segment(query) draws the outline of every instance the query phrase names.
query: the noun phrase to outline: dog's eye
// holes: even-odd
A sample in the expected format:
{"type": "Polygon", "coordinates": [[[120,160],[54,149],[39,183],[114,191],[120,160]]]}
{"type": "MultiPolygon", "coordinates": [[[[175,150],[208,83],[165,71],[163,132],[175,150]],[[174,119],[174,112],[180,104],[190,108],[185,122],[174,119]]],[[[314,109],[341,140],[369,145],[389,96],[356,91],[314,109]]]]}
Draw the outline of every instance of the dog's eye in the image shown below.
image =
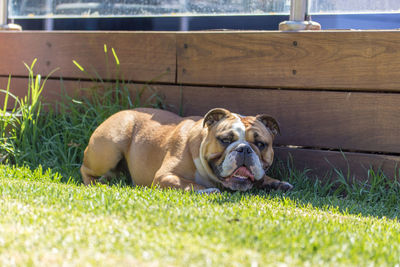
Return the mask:
{"type": "Polygon", "coordinates": [[[228,145],[233,141],[229,138],[219,138],[220,143],[223,145],[228,145]]]}
{"type": "Polygon", "coordinates": [[[266,144],[262,142],[259,141],[254,144],[258,147],[259,150],[263,150],[266,146],[266,144]]]}

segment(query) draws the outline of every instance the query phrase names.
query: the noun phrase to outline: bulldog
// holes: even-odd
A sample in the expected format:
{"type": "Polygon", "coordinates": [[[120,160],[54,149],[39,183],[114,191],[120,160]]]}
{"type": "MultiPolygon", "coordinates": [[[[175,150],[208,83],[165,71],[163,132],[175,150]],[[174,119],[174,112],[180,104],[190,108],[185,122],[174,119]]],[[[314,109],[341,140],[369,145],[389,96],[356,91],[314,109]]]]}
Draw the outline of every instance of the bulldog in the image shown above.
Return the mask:
{"type": "Polygon", "coordinates": [[[269,115],[242,116],[221,108],[212,109],[203,117],[181,117],[168,111],[146,108],[140,108],[132,110],[120,111],[107,119],[94,131],[84,152],[84,157],[81,172],[84,184],[89,185],[111,177],[121,162],[125,162],[133,183],[142,186],[158,185],[162,188],[175,188],[206,193],[218,192],[223,189],[246,191],[252,188],[290,190],[293,186],[289,183],[277,180],[267,176],[266,172],[273,162],[274,154],[272,145],[274,138],[280,131],[277,121],[269,115]]]}

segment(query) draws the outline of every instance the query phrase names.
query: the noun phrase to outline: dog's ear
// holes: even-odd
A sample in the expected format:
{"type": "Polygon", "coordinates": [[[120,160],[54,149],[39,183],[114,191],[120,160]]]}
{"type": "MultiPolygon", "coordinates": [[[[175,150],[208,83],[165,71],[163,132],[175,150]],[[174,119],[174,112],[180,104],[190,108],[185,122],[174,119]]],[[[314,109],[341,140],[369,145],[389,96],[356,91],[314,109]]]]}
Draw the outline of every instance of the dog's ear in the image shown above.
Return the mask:
{"type": "Polygon", "coordinates": [[[203,122],[203,127],[205,127],[205,126],[209,127],[215,124],[215,123],[228,116],[231,113],[227,110],[222,108],[214,108],[216,109],[212,109],[209,111],[207,113],[204,117],[203,122]]]}
{"type": "Polygon", "coordinates": [[[278,134],[280,134],[280,128],[278,123],[274,118],[270,116],[265,114],[260,114],[262,115],[257,115],[256,118],[258,120],[266,126],[271,132],[275,137],[278,134]]]}

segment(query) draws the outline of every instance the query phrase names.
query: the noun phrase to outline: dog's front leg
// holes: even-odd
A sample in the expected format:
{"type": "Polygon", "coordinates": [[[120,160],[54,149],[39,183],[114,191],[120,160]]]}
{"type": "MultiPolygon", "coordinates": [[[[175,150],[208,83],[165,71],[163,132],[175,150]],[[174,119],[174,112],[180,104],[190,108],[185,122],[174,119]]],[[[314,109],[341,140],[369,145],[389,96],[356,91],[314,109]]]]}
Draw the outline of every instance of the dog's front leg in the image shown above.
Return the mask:
{"type": "Polygon", "coordinates": [[[205,187],[187,179],[185,179],[174,174],[167,174],[165,175],[161,175],[156,177],[154,180],[153,184],[158,185],[162,188],[172,188],[181,189],[185,191],[194,191],[200,193],[213,193],[220,192],[219,189],[215,188],[205,188],[205,187]]]}
{"type": "Polygon", "coordinates": [[[277,190],[288,191],[292,189],[293,187],[290,183],[283,181],[278,180],[265,175],[263,179],[261,184],[257,188],[269,190],[272,189],[277,190]]]}

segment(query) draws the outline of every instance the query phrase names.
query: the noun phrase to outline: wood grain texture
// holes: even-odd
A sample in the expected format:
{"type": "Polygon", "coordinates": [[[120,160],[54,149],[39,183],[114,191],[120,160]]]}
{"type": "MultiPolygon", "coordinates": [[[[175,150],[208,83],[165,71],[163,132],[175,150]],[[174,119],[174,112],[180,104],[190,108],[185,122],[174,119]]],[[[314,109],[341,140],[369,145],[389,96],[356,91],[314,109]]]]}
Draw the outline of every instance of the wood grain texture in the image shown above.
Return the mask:
{"type": "MultiPolygon", "coordinates": [[[[89,81],[70,80],[48,79],[42,92],[42,103],[46,104],[54,105],[58,102],[65,101],[65,94],[78,100],[84,97],[90,97],[91,92],[95,91],[96,93],[101,94],[105,91],[109,91],[112,86],[117,86],[109,82],[102,83],[89,81]]],[[[151,105],[157,103],[164,102],[165,96],[168,95],[172,103],[166,103],[166,106],[169,110],[176,111],[180,108],[173,103],[178,103],[179,95],[173,96],[170,92],[180,94],[176,86],[159,85],[139,83],[130,83],[124,85],[130,92],[132,97],[135,97],[140,91],[141,96],[140,103],[144,105],[151,105]]],[[[22,98],[27,95],[28,82],[27,78],[12,77],[10,85],[10,92],[17,97],[22,98]]],[[[6,89],[8,81],[8,78],[0,77],[0,89],[6,89]]],[[[5,94],[0,91],[0,108],[2,109],[4,104],[5,94]]],[[[14,105],[13,97],[9,97],[8,104],[8,110],[12,109],[14,105]]]]}
{"type": "Polygon", "coordinates": [[[371,90],[400,91],[400,81],[399,77],[400,63],[400,31],[323,31],[301,32],[217,32],[183,33],[177,35],[177,42],[178,82],[182,84],[193,84],[260,87],[271,88],[291,88],[353,90],[371,90]]]}
{"type": "Polygon", "coordinates": [[[168,86],[166,87],[158,87],[160,92],[166,96],[166,101],[177,112],[182,109],[184,115],[203,115],[209,110],[216,107],[223,107],[235,112],[245,115],[253,115],[263,113],[270,114],[279,121],[282,135],[277,137],[276,143],[280,145],[290,145],[360,151],[370,151],[396,153],[400,153],[400,118],[399,114],[400,104],[400,94],[383,94],[352,92],[338,92],[286,90],[198,87],[184,86],[180,87],[168,86]]]}
{"type": "Polygon", "coordinates": [[[170,33],[148,32],[71,32],[0,32],[0,75],[27,76],[27,70],[22,62],[30,64],[35,58],[39,59],[35,71],[45,76],[55,69],[60,68],[52,77],[77,78],[90,78],[73,64],[72,60],[76,60],[91,76],[96,77],[95,71],[103,79],[118,79],[116,63],[111,48],[115,50],[120,62],[120,71],[124,79],[145,82],[153,80],[164,82],[175,82],[176,54],[175,34],[170,33]],[[104,43],[108,49],[108,67],[104,50],[104,43]]]}
{"type": "MultiPolygon", "coordinates": [[[[83,95],[82,88],[87,88],[94,85],[92,82],[78,81],[62,81],[55,79],[50,79],[46,81],[43,91],[42,90],[43,103],[48,103],[53,104],[57,101],[62,101],[62,96],[65,92],[72,96],[78,96],[78,97],[83,95]]],[[[27,95],[28,85],[28,78],[20,78],[12,77],[10,84],[10,92],[17,97],[22,98],[27,95]]],[[[0,77],[0,89],[7,89],[8,78],[0,77]]],[[[2,108],[4,105],[5,94],[0,91],[0,107],[2,108]]],[[[12,109],[14,106],[14,101],[12,97],[9,97],[8,102],[8,109],[12,109]]]]}
{"type": "MultiPolygon", "coordinates": [[[[280,124],[282,136],[278,136],[275,143],[279,145],[292,145],[306,147],[339,149],[349,151],[362,151],[392,153],[400,153],[400,116],[398,116],[400,105],[400,94],[382,94],[354,92],[341,92],[255,89],[201,87],[165,85],[150,85],[144,97],[148,97],[156,93],[165,100],[167,108],[177,113],[181,113],[186,116],[193,115],[203,115],[209,110],[216,107],[222,107],[244,115],[252,115],[264,113],[269,114],[276,118],[280,124]]],[[[58,98],[61,86],[59,81],[52,80],[45,86],[44,95],[49,102],[58,98]]],[[[78,94],[81,87],[91,87],[90,82],[64,81],[62,85],[70,94],[78,94]]],[[[27,80],[20,78],[12,81],[12,91],[18,95],[23,95],[26,91],[27,80]]],[[[0,82],[0,86],[7,81],[4,77],[0,82]]]]}
{"type": "Polygon", "coordinates": [[[392,178],[399,177],[400,157],[374,154],[358,153],[327,151],[307,149],[289,148],[278,147],[274,149],[276,158],[284,162],[288,160],[293,160],[293,164],[296,169],[300,170],[309,169],[309,174],[314,175],[323,180],[331,175],[332,178],[337,177],[337,173],[335,173],[334,169],[341,170],[345,178],[346,177],[354,177],[361,181],[366,181],[368,178],[368,172],[371,168],[374,172],[383,171],[388,177],[392,178]],[[349,169],[351,173],[347,173],[349,169]]]}

